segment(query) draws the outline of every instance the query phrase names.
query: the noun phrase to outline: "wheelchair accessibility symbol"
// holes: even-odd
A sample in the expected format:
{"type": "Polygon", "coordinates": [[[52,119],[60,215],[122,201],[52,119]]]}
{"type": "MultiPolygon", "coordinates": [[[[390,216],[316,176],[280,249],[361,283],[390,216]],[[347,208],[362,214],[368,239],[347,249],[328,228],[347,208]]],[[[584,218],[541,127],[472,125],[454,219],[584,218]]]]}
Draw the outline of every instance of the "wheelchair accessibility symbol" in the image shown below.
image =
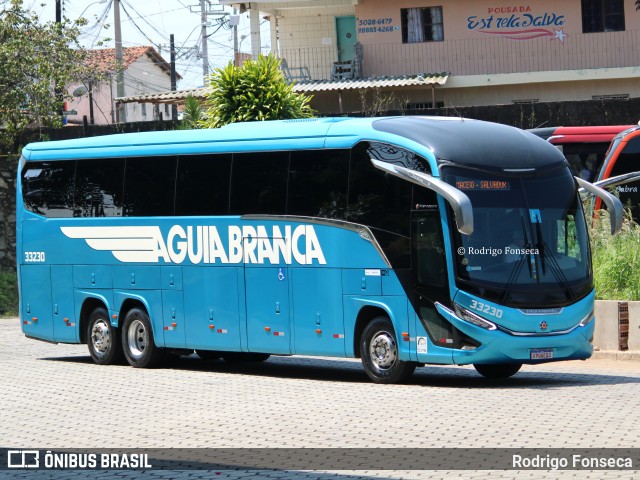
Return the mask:
{"type": "Polygon", "coordinates": [[[279,268],[278,275],[278,280],[281,281],[285,280],[285,274],[282,269],[283,268],[279,268]]]}

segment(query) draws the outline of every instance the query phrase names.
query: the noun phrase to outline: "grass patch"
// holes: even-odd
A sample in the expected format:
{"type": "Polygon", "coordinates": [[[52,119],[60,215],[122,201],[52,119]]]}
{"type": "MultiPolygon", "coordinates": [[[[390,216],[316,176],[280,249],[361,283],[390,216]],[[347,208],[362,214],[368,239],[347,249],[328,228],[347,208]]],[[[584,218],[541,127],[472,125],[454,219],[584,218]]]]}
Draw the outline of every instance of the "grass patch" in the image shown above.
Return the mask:
{"type": "Polygon", "coordinates": [[[631,220],[629,215],[625,215],[623,227],[619,234],[611,236],[609,219],[606,213],[597,219],[590,228],[590,235],[596,296],[597,300],[622,300],[633,301],[640,300],[640,226],[631,220]]]}
{"type": "Polygon", "coordinates": [[[0,271],[0,317],[18,316],[18,295],[17,276],[15,271],[0,271]]]}

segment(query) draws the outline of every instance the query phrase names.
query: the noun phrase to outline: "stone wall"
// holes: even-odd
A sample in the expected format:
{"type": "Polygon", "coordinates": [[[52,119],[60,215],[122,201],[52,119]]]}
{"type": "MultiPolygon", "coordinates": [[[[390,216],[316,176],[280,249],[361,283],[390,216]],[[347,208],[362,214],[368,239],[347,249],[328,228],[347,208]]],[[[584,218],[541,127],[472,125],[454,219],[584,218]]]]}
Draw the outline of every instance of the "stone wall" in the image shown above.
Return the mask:
{"type": "MultiPolygon", "coordinates": [[[[595,302],[595,312],[596,320],[593,345],[597,350],[616,351],[621,350],[620,346],[621,338],[621,326],[624,322],[619,311],[619,306],[620,302],[616,300],[599,300],[595,302]]],[[[626,327],[627,335],[626,345],[629,351],[640,352],[640,301],[625,301],[627,312],[626,319],[628,327],[626,327]]]]}
{"type": "Polygon", "coordinates": [[[449,116],[463,117],[500,123],[525,129],[543,127],[566,126],[632,125],[637,124],[640,119],[640,97],[626,100],[586,101],[573,101],[546,103],[535,103],[464,107],[448,107],[415,111],[393,112],[399,114],[449,116]]]}
{"type": "Polygon", "coordinates": [[[17,161],[17,157],[0,156],[0,270],[6,270],[15,269],[16,262],[15,253],[15,231],[16,225],[15,218],[15,185],[17,161]]]}

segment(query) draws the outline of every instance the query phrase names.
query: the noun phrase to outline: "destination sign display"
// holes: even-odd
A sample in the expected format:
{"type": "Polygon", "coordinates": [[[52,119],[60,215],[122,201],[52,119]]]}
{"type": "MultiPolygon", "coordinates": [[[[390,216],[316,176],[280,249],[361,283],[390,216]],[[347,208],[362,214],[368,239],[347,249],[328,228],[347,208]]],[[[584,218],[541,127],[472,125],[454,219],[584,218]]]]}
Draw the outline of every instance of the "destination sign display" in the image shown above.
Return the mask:
{"type": "Polygon", "coordinates": [[[475,179],[457,178],[455,184],[456,188],[460,190],[491,191],[506,191],[510,190],[510,182],[503,180],[479,180],[475,179]]]}

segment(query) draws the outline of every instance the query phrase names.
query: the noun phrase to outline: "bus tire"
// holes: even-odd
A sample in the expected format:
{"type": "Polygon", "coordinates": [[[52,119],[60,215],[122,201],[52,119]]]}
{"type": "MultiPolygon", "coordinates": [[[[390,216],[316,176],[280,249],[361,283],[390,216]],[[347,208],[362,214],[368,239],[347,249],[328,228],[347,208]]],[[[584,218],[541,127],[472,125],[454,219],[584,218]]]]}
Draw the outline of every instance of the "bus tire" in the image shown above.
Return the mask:
{"type": "Polygon", "coordinates": [[[486,378],[495,379],[501,379],[510,377],[514,375],[519,371],[523,364],[473,364],[476,371],[486,378]]]}
{"type": "Polygon", "coordinates": [[[91,357],[96,364],[107,365],[121,363],[123,359],[123,352],[118,329],[112,326],[109,320],[109,316],[107,310],[102,307],[96,307],[89,316],[87,328],[86,339],[89,352],[91,357]]]}
{"type": "Polygon", "coordinates": [[[270,356],[270,354],[263,353],[247,352],[223,352],[222,355],[223,360],[228,363],[252,363],[263,362],[267,360],[270,356]]]}
{"type": "Polygon", "coordinates": [[[127,313],[123,324],[122,333],[122,345],[125,357],[128,363],[135,368],[152,368],[158,366],[162,361],[164,357],[164,349],[157,347],[154,342],[150,319],[144,310],[137,308],[133,308],[127,313]]]}
{"type": "Polygon", "coordinates": [[[379,316],[370,321],[363,330],[360,342],[361,361],[368,376],[373,382],[390,384],[395,383],[400,383],[408,379],[413,373],[416,367],[416,363],[399,360],[398,349],[394,328],[389,318],[385,316],[379,316]]]}
{"type": "Polygon", "coordinates": [[[221,356],[221,352],[217,351],[207,350],[196,349],[195,352],[200,359],[203,360],[207,361],[214,360],[218,360],[221,356]]]}

